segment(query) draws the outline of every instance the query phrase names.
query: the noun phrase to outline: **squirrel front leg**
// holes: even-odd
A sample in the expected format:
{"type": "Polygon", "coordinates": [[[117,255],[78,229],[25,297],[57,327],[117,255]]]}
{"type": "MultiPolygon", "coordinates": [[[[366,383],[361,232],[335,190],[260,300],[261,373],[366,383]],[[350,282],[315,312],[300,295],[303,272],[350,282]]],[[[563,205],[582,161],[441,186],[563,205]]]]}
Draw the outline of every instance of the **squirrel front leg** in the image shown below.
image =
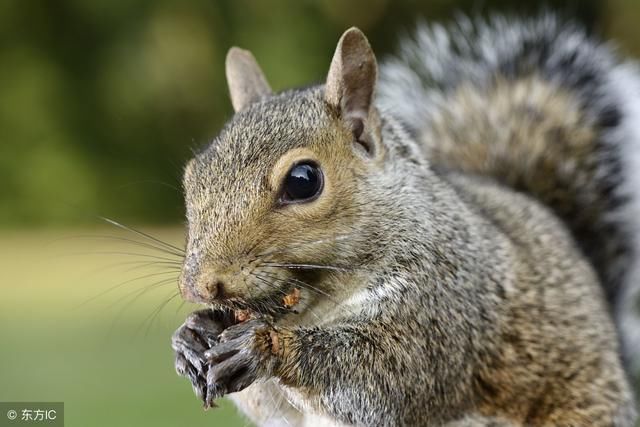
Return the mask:
{"type": "MultiPolygon", "coordinates": [[[[319,413],[335,419],[342,423],[368,426],[391,425],[418,425],[423,421],[426,413],[432,414],[436,423],[446,411],[442,406],[443,401],[436,393],[443,383],[443,375],[459,376],[444,358],[432,359],[439,353],[428,350],[428,341],[423,337],[411,336],[411,331],[425,330],[410,321],[392,322],[388,319],[362,321],[352,320],[330,326],[286,328],[272,326],[261,320],[253,320],[231,327],[221,334],[220,343],[205,354],[211,364],[207,380],[210,390],[230,389],[236,391],[259,379],[277,378],[281,384],[298,395],[301,403],[319,413]],[[431,369],[426,367],[430,361],[434,361],[431,369]]],[[[451,389],[439,391],[448,397],[456,394],[456,388],[453,384],[451,389]]]]}
{"type": "Polygon", "coordinates": [[[404,384],[410,384],[406,372],[412,369],[405,354],[399,354],[398,343],[392,342],[394,336],[401,337],[381,322],[347,323],[322,327],[309,327],[278,331],[281,359],[276,374],[282,384],[295,394],[294,399],[320,413],[349,425],[407,425],[403,407],[408,403],[405,395],[404,384]]]}

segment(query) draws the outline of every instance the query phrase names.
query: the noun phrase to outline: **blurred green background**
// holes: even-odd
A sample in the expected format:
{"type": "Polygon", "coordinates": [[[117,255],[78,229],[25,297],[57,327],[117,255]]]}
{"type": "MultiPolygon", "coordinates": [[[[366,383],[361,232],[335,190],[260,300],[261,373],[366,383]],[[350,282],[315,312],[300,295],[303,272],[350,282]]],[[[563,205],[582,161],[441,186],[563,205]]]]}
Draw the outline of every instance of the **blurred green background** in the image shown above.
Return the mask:
{"type": "MultiPolygon", "coordinates": [[[[231,113],[224,76],[224,55],[232,44],[253,50],[275,90],[322,81],[339,35],[351,24],[364,29],[381,58],[420,20],[447,21],[460,12],[483,15],[493,11],[531,15],[542,9],[539,4],[514,0],[459,1],[323,0],[232,1],[2,0],[0,4],[0,295],[0,401],[65,401],[67,426],[149,426],[248,425],[228,403],[204,414],[186,382],[173,373],[169,336],[191,309],[175,297],[176,257],[145,246],[158,244],[145,237],[104,225],[96,216],[103,215],[141,228],[180,247],[182,240],[181,168],[192,152],[212,138],[231,113]]],[[[640,4],[637,0],[589,1],[546,1],[543,6],[582,21],[591,32],[615,39],[624,53],[640,56],[640,4]]]]}

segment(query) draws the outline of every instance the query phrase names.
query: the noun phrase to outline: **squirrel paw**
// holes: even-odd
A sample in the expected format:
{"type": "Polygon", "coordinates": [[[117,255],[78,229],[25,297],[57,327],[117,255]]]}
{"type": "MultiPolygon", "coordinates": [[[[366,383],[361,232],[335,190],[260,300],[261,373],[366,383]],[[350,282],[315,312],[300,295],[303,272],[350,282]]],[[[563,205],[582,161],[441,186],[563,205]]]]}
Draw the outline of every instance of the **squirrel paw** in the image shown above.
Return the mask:
{"type": "Polygon", "coordinates": [[[260,319],[253,319],[232,326],[222,332],[219,337],[219,342],[205,353],[205,357],[209,364],[206,379],[206,391],[205,406],[212,405],[215,399],[229,393],[240,391],[252,384],[256,379],[268,377],[273,373],[278,348],[276,332],[268,323],[260,319]]]}
{"type": "Polygon", "coordinates": [[[218,337],[227,325],[228,320],[224,314],[215,312],[211,310],[200,310],[189,315],[183,325],[177,329],[172,338],[172,347],[175,352],[175,368],[178,375],[183,376],[189,379],[198,398],[205,401],[205,407],[215,406],[207,404],[205,400],[207,388],[207,360],[203,353],[218,343],[218,337]]]}

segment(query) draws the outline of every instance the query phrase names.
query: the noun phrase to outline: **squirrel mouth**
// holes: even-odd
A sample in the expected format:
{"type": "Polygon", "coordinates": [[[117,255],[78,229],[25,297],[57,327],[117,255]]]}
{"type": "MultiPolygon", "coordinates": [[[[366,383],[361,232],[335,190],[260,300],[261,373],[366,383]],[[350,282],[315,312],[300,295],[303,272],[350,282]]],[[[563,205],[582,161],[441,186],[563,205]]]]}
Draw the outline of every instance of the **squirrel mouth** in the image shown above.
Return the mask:
{"type": "Polygon", "coordinates": [[[238,323],[253,318],[257,318],[270,317],[276,319],[283,317],[288,314],[298,314],[296,308],[299,304],[301,299],[301,293],[299,288],[292,288],[289,292],[285,293],[281,291],[280,292],[253,298],[243,298],[237,297],[218,299],[208,304],[209,308],[225,308],[231,310],[234,314],[235,318],[238,323]]]}

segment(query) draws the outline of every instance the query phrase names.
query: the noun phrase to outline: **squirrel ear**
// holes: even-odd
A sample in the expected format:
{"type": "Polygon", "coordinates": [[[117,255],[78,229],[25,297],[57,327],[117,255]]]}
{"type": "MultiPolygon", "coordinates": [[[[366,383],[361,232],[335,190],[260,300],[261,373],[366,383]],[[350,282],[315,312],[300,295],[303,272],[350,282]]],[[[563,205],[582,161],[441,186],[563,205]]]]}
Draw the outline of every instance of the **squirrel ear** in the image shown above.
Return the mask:
{"type": "Polygon", "coordinates": [[[251,52],[233,46],[228,52],[226,58],[226,76],[232,104],[236,113],[262,96],[269,95],[272,93],[271,89],[263,73],[251,52]]]}
{"type": "Polygon", "coordinates": [[[364,121],[368,118],[373,98],[377,76],[377,65],[375,56],[366,37],[358,28],[353,27],[344,32],[339,41],[331,63],[325,87],[325,100],[342,111],[344,119],[349,120],[364,121]]]}

